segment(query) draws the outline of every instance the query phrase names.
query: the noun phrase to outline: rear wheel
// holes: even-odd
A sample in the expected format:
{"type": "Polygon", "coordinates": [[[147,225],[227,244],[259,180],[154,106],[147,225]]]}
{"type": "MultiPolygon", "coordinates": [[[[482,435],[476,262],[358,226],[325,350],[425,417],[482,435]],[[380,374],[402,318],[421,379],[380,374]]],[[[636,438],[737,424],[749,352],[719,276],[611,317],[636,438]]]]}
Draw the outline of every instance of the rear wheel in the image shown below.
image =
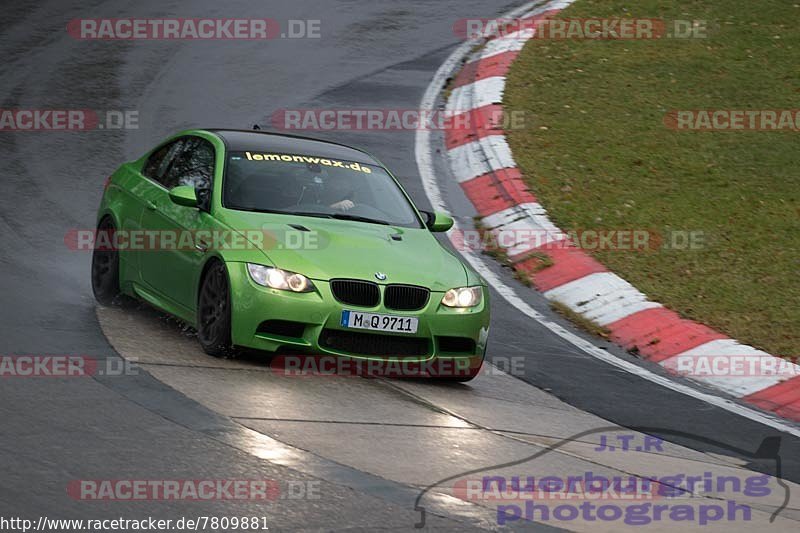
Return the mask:
{"type": "Polygon", "coordinates": [[[201,285],[198,301],[198,339],[204,351],[210,355],[217,357],[225,357],[231,353],[231,317],[230,294],[227,272],[225,266],[222,262],[216,261],[208,268],[201,285]]]}
{"type": "Polygon", "coordinates": [[[109,243],[113,243],[114,224],[110,218],[105,218],[98,224],[96,243],[92,258],[91,274],[92,278],[92,289],[96,300],[103,305],[111,305],[120,294],[119,277],[119,252],[111,247],[109,243]],[[98,242],[102,248],[98,247],[98,242]]]}

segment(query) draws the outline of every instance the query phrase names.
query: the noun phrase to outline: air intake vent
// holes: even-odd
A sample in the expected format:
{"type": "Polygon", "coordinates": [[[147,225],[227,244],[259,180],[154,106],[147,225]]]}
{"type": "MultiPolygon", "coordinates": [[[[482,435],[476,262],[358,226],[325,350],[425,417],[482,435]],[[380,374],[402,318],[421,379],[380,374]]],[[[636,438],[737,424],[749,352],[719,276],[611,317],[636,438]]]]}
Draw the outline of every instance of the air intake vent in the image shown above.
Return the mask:
{"type": "Polygon", "coordinates": [[[378,305],[380,298],[379,290],[377,285],[368,281],[339,279],[330,281],[331,290],[335,298],[340,302],[354,306],[371,307],[378,305]]]}
{"type": "Polygon", "coordinates": [[[390,309],[410,311],[422,309],[427,304],[429,297],[429,290],[425,288],[411,285],[388,285],[385,290],[384,295],[384,305],[390,309]]]}
{"type": "Polygon", "coordinates": [[[292,321],[280,320],[267,320],[269,321],[262,322],[257,329],[257,333],[296,338],[302,338],[306,324],[292,321]]]}
{"type": "Polygon", "coordinates": [[[388,335],[324,329],[320,336],[320,344],[324,347],[337,351],[356,355],[379,356],[387,358],[424,356],[429,354],[429,343],[426,338],[410,337],[404,337],[388,335]]]}
{"type": "Polygon", "coordinates": [[[437,339],[440,352],[449,353],[457,353],[474,354],[476,347],[475,341],[472,338],[445,336],[439,336],[437,339]]]}

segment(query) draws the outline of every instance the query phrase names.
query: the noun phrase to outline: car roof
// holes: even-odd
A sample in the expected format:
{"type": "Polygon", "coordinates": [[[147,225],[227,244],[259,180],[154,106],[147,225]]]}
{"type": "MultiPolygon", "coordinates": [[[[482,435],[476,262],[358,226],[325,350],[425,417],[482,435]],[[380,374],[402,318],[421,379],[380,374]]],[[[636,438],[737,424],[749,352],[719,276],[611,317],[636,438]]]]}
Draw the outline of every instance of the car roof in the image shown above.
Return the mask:
{"type": "Polygon", "coordinates": [[[380,162],[365,152],[339,143],[299,136],[254,130],[208,129],[208,131],[222,138],[227,147],[228,151],[247,151],[270,152],[282,154],[293,154],[315,156],[382,166],[380,162]]]}

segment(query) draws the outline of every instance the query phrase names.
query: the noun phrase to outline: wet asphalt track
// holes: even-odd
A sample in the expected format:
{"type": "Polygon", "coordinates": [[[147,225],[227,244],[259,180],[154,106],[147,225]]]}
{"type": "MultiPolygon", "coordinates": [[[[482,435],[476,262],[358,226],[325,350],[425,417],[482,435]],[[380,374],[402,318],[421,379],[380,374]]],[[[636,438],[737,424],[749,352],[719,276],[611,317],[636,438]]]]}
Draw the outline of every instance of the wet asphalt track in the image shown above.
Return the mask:
{"type": "MultiPolygon", "coordinates": [[[[134,158],[167,134],[191,126],[246,127],[255,122],[265,124],[276,108],[416,107],[432,75],[456,42],[450,27],[456,18],[502,14],[517,4],[485,1],[274,2],[254,10],[252,2],[197,2],[181,7],[155,2],[56,2],[6,6],[0,26],[2,108],[83,108],[139,111],[139,129],[124,131],[1,133],[0,138],[0,239],[2,354],[84,354],[103,359],[118,356],[99,328],[88,280],[89,254],[69,251],[62,240],[69,229],[92,227],[103,180],[121,161],[134,158]],[[323,38],[262,42],[79,42],[64,33],[66,22],[76,17],[171,16],[321,19],[323,38]]],[[[313,429],[316,440],[263,420],[291,416],[280,409],[280,398],[258,403],[260,421],[246,426],[316,453],[319,464],[306,457],[300,470],[263,460],[247,443],[252,436],[229,418],[245,419],[214,398],[192,397],[193,385],[157,372],[156,364],[135,376],[73,379],[4,379],[0,384],[0,516],[110,517],[114,516],[261,515],[265,509],[253,503],[204,503],[201,514],[192,502],[87,504],[70,499],[63,490],[69,480],[86,478],[201,479],[260,477],[303,480],[319,475],[325,497],[318,501],[281,501],[268,511],[274,528],[408,528],[417,518],[409,499],[418,481],[402,478],[403,468],[392,477],[376,466],[347,467],[348,460],[323,444],[343,437],[323,427],[313,429]],[[384,477],[394,481],[374,490],[384,477]]],[[[659,427],[721,442],[721,448],[692,438],[669,438],[698,449],[739,456],[732,449],[755,451],[765,437],[782,435],[763,426],[646,382],[586,356],[495,297],[489,359],[525,356],[523,380],[584,411],[626,427],[659,427]]],[[[413,132],[371,132],[334,137],[370,150],[392,169],[421,207],[428,207],[415,167],[413,132]]],[[[495,419],[506,429],[538,419],[548,396],[519,382],[508,390],[530,390],[532,407],[510,409],[480,400],[493,394],[478,387],[416,389],[414,395],[430,395],[431,407],[446,405],[455,396],[477,391],[470,418],[491,427],[495,419]]],[[[373,384],[363,388],[333,384],[331,393],[367,401],[390,419],[399,407],[393,385],[373,384]]],[[[784,478],[800,481],[800,446],[796,438],[781,436],[784,478]]],[[[446,500],[428,525],[461,530],[469,524],[455,521],[466,511],[446,500]]],[[[160,320],[136,310],[136,328],[117,333],[122,337],[148,336],[137,328],[161,328],[160,320]]],[[[454,189],[447,197],[457,216],[471,217],[470,208],[454,189]]],[[[566,433],[556,415],[536,429],[549,435],[566,433]]],[[[428,412],[406,412],[400,424],[413,425],[418,416],[435,429],[428,412]]],[[[543,299],[521,288],[520,294],[538,310],[548,312],[543,299]]],[[[436,432],[418,438],[422,447],[438,437],[436,432]]],[[[344,437],[366,440],[373,436],[352,431],[344,437]]],[[[303,401],[303,386],[293,385],[297,402],[303,401]]],[[[314,405],[295,416],[314,418],[314,405]]],[[[319,412],[320,421],[337,418],[335,413],[319,412]]],[[[584,417],[577,409],[563,417],[584,417]]],[[[381,464],[381,450],[370,450],[381,464]]]]}

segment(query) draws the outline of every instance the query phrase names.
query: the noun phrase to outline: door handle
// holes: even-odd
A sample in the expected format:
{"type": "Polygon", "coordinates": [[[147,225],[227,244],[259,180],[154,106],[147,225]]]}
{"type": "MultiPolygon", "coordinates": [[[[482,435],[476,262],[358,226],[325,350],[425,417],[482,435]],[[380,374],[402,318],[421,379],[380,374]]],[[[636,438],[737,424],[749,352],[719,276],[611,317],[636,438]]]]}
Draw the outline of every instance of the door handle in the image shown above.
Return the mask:
{"type": "Polygon", "coordinates": [[[151,201],[147,201],[146,204],[146,208],[149,210],[153,211],[157,209],[157,205],[155,203],[151,201]]]}
{"type": "Polygon", "coordinates": [[[209,246],[205,241],[198,241],[195,245],[196,250],[201,251],[199,252],[205,253],[207,250],[209,246]]]}

